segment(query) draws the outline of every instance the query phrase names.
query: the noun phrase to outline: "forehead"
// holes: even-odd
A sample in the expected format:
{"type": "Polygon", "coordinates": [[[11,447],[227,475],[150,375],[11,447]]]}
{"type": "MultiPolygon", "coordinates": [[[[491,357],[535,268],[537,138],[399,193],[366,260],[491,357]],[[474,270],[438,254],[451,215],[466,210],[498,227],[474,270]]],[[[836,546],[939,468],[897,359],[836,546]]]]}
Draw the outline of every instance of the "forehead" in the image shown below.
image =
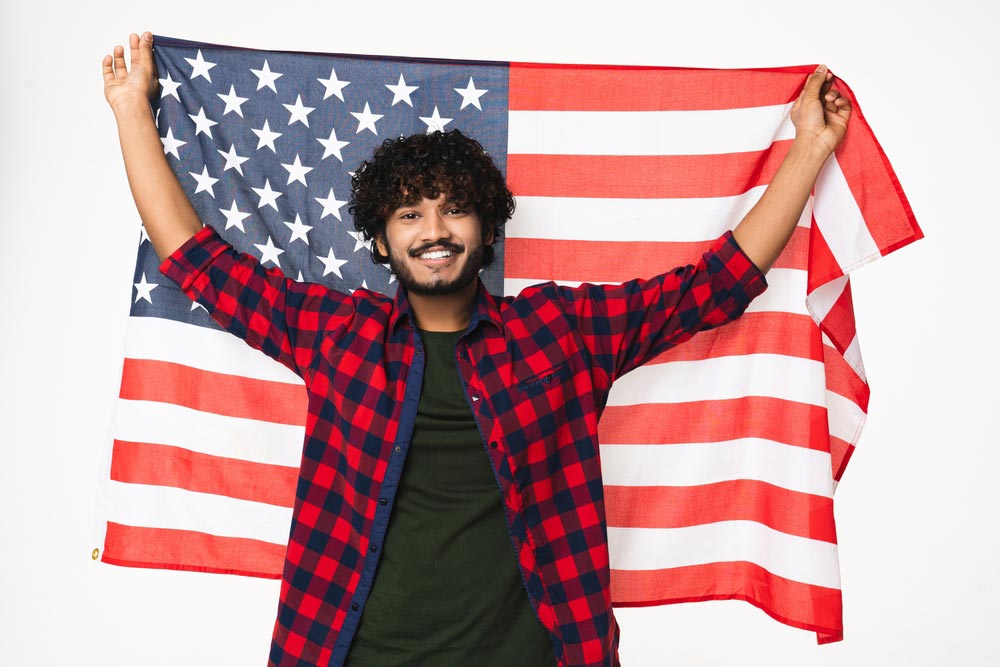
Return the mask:
{"type": "Polygon", "coordinates": [[[402,200],[396,210],[401,208],[428,207],[439,207],[447,204],[451,202],[450,193],[442,192],[437,197],[432,199],[418,193],[407,195],[405,192],[402,200]]]}

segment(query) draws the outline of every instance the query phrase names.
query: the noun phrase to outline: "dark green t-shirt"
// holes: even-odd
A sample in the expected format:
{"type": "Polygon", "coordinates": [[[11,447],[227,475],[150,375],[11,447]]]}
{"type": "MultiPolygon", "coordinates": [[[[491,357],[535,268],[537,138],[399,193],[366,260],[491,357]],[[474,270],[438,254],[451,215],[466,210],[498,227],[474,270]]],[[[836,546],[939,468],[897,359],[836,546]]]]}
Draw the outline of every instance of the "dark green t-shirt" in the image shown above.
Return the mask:
{"type": "Polygon", "coordinates": [[[454,347],[462,332],[422,332],[426,367],[415,426],[372,588],[345,665],[349,667],[553,667],[555,660],[550,638],[532,609],[518,569],[502,509],[499,489],[457,372],[454,347]]]}

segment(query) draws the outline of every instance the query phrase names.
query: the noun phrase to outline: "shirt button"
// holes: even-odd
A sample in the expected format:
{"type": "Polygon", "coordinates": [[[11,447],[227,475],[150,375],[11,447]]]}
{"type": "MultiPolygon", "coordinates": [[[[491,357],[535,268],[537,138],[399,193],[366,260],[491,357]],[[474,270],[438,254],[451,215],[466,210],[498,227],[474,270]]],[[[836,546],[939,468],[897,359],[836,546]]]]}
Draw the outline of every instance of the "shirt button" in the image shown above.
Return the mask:
{"type": "Polygon", "coordinates": [[[359,605],[356,603],[352,603],[351,605],[351,609],[352,611],[356,611],[359,609],[359,605]]]}
{"type": "Polygon", "coordinates": [[[491,441],[489,444],[491,448],[495,448],[494,449],[498,447],[498,443],[495,441],[491,441]]]}
{"type": "Polygon", "coordinates": [[[384,506],[387,505],[387,498],[383,498],[385,497],[379,499],[379,501],[380,505],[384,506]]]}
{"type": "Polygon", "coordinates": [[[370,546],[369,550],[371,553],[375,553],[377,550],[377,546],[373,544],[371,545],[370,546]]]}
{"type": "Polygon", "coordinates": [[[394,451],[397,452],[401,451],[401,450],[400,446],[395,446],[394,451]]]}
{"type": "Polygon", "coordinates": [[[479,396],[475,395],[473,395],[471,399],[473,402],[477,402],[480,400],[479,396]]]}

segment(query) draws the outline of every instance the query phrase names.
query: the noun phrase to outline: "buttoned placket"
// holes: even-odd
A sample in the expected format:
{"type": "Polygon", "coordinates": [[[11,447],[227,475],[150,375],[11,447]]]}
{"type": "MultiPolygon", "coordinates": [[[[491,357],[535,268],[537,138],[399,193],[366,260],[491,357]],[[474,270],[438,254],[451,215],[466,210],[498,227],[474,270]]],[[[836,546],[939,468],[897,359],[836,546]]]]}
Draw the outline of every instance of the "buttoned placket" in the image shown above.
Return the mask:
{"type": "Polygon", "coordinates": [[[384,543],[385,535],[415,424],[423,380],[425,361],[422,341],[415,328],[401,328],[400,334],[406,335],[408,330],[414,338],[414,353],[404,381],[405,391],[397,436],[390,452],[386,473],[383,479],[370,535],[368,551],[363,555],[364,563],[361,577],[351,601],[348,613],[331,654],[331,665],[343,665],[363,614],[364,607],[371,590],[381,552],[380,546],[384,543]]]}
{"type": "MultiPolygon", "coordinates": [[[[468,337],[478,334],[472,332],[477,323],[475,318],[466,333],[456,341],[456,358],[460,380],[487,455],[500,497],[505,524],[515,564],[530,605],[540,624],[549,632],[549,628],[542,619],[538,610],[538,602],[532,595],[528,585],[519,550],[529,547],[527,542],[520,543],[514,536],[508,512],[520,514],[523,505],[520,494],[513,481],[505,483],[500,473],[501,466],[506,462],[509,469],[509,461],[505,461],[507,453],[499,437],[493,432],[496,425],[494,418],[495,412],[491,406],[486,390],[479,376],[475,359],[470,359],[468,337]]],[[[561,665],[561,640],[556,639],[552,644],[557,660],[561,665]]],[[[481,337],[485,332],[479,331],[481,337]]]]}

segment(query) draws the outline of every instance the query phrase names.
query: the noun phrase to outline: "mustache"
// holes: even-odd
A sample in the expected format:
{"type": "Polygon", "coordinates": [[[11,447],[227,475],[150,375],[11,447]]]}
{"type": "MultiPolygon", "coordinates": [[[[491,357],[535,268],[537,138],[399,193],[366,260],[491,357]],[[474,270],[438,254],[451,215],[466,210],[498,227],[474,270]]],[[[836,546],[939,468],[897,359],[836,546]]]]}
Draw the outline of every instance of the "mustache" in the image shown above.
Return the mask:
{"type": "Polygon", "coordinates": [[[408,254],[412,257],[416,257],[434,248],[448,250],[454,254],[458,254],[464,251],[464,246],[459,244],[444,240],[440,240],[436,242],[425,244],[417,249],[411,250],[408,254]]]}

